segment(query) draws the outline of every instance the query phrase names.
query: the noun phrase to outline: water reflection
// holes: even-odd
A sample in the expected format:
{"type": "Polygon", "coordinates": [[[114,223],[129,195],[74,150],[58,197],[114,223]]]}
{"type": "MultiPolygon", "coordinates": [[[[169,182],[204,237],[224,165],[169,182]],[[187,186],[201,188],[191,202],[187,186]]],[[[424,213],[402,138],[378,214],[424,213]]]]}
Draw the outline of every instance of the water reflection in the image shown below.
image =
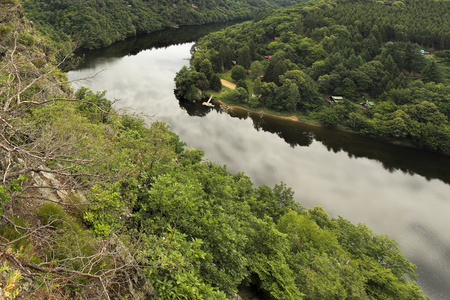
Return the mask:
{"type": "Polygon", "coordinates": [[[450,275],[450,243],[446,240],[444,236],[438,233],[439,231],[434,230],[427,224],[416,222],[412,222],[409,227],[421,240],[426,242],[422,244],[427,250],[427,252],[424,259],[419,260],[419,263],[417,264],[419,276],[422,273],[432,276],[429,281],[432,288],[439,296],[441,300],[447,298],[450,293],[450,287],[448,284],[447,279],[450,275]],[[430,270],[430,265],[433,265],[430,261],[441,264],[442,268],[435,270],[430,270]],[[428,261],[428,263],[422,263],[423,260],[428,261]]]}
{"type": "MultiPolygon", "coordinates": [[[[213,110],[217,110],[220,108],[213,108],[202,105],[201,102],[198,101],[194,103],[189,101],[186,101],[178,99],[180,108],[188,113],[189,116],[192,116],[203,117],[213,110]]],[[[175,91],[174,94],[175,96],[175,91]]]]}
{"type": "MultiPolygon", "coordinates": [[[[76,53],[77,56],[84,57],[84,62],[76,68],[79,69],[91,68],[95,65],[102,64],[106,61],[111,62],[118,58],[136,55],[142,51],[145,50],[164,48],[175,45],[190,43],[196,41],[201,37],[211,32],[219,30],[238,22],[226,22],[220,23],[199,26],[186,26],[164,30],[150,34],[145,34],[132,37],[120,42],[115,43],[106,48],[87,51],[82,49],[76,53]]],[[[189,59],[191,53],[186,53],[186,59],[189,59]]]]}
{"type": "MultiPolygon", "coordinates": [[[[321,142],[328,150],[337,153],[344,150],[350,158],[366,158],[379,161],[385,169],[391,173],[397,171],[401,171],[406,174],[419,174],[428,180],[435,179],[439,179],[446,183],[450,183],[450,157],[445,155],[394,145],[366,137],[330,129],[323,128],[278,117],[276,117],[256,112],[250,112],[244,109],[234,108],[226,111],[232,118],[245,119],[250,118],[253,122],[253,127],[258,131],[266,131],[277,135],[292,147],[301,146],[310,146],[314,140],[321,142]]],[[[204,116],[212,110],[200,104],[201,103],[194,104],[185,101],[179,100],[180,106],[187,111],[190,116],[204,116]]]]}

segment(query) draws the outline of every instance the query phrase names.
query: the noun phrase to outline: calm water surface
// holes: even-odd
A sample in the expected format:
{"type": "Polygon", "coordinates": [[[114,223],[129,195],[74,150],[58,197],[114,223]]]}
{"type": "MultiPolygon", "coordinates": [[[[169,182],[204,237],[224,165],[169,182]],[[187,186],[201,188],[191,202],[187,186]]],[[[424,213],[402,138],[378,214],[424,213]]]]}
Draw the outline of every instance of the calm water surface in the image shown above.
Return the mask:
{"type": "Polygon", "coordinates": [[[115,106],[151,116],[153,120],[166,121],[174,132],[191,147],[204,150],[207,159],[227,167],[232,172],[242,171],[251,178],[255,185],[265,184],[271,186],[282,181],[295,191],[296,200],[307,208],[321,204],[331,216],[341,216],[355,223],[365,223],[377,234],[387,233],[396,240],[408,259],[417,265],[418,280],[425,293],[433,299],[450,299],[450,157],[391,145],[358,136],[238,110],[228,112],[180,102],[174,96],[174,76],[181,67],[188,64],[192,42],[207,31],[212,29],[203,27],[168,31],[129,40],[100,51],[87,53],[85,64],[76,70],[69,72],[70,81],[100,72],[95,78],[81,84],[97,91],[107,90],[108,99],[121,99],[115,106]]]}

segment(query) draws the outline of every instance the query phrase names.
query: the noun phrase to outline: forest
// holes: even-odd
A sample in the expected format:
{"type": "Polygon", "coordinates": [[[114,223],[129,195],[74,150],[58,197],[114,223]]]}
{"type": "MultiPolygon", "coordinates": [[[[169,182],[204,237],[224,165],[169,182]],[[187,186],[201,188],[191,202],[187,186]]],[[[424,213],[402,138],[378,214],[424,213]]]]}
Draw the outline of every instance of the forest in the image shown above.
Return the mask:
{"type": "Polygon", "coordinates": [[[21,0],[26,15],[42,33],[59,43],[71,41],[78,47],[93,49],[108,46],[115,42],[138,34],[154,32],[162,29],[186,25],[197,25],[235,20],[246,20],[274,9],[300,2],[299,0],[207,0],[167,0],[163,1],[149,0],[64,0],[21,0]]]}
{"type": "MultiPolygon", "coordinates": [[[[232,174],[226,168],[203,159],[203,151],[189,148],[162,122],[147,120],[115,111],[112,101],[105,98],[105,92],[93,92],[86,88],[72,91],[58,59],[60,51],[25,18],[21,5],[15,0],[1,2],[0,24],[0,299],[232,299],[238,297],[246,299],[426,299],[416,281],[415,267],[400,251],[396,242],[385,235],[376,235],[364,224],[355,225],[340,217],[332,218],[320,207],[306,209],[294,201],[293,191],[283,183],[271,187],[263,185],[255,187],[249,178],[242,173],[232,174]]],[[[280,82],[312,81],[302,70],[293,69],[280,77],[280,82]]],[[[312,107],[321,105],[311,101],[305,106],[312,107]]],[[[296,63],[285,58],[289,68],[296,63]]],[[[207,38],[224,36],[222,32],[207,38]]]]}
{"type": "Polygon", "coordinates": [[[204,37],[195,45],[189,68],[182,68],[175,79],[178,97],[195,102],[209,93],[227,102],[254,108],[296,115],[299,119],[319,123],[325,126],[346,129],[385,140],[443,153],[450,153],[450,128],[449,124],[450,108],[450,2],[429,0],[381,1],[370,1],[331,0],[301,3],[270,14],[262,18],[238,24],[204,37]],[[237,88],[231,90],[221,86],[220,78],[227,78],[236,84],[237,88]]]}

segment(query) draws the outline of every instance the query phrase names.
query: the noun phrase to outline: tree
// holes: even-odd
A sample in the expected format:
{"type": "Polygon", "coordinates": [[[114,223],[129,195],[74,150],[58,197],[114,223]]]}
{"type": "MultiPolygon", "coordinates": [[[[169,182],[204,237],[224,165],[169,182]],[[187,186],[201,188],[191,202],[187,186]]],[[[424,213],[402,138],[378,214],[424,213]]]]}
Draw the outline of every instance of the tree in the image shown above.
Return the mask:
{"type": "MultiPolygon", "coordinates": [[[[349,117],[347,123],[350,128],[357,131],[363,132],[368,128],[370,123],[369,122],[364,116],[358,113],[352,112],[349,115],[349,117]]],[[[370,132],[370,129],[367,130],[368,131],[370,132]]]]}
{"type": "Polygon", "coordinates": [[[265,72],[263,79],[264,82],[273,82],[277,85],[281,84],[278,77],[284,74],[288,69],[287,62],[285,58],[285,53],[281,51],[279,51],[272,56],[265,72]]]}
{"type": "Polygon", "coordinates": [[[357,56],[353,54],[344,62],[345,67],[349,69],[355,69],[364,64],[364,60],[359,55],[357,56]]]}
{"type": "Polygon", "coordinates": [[[326,107],[321,110],[317,115],[318,119],[322,125],[329,127],[335,127],[339,124],[340,120],[336,111],[331,107],[326,107]]]}
{"type": "Polygon", "coordinates": [[[247,73],[244,67],[240,65],[235,65],[231,70],[231,76],[233,80],[237,82],[238,81],[241,79],[245,79],[247,73]]]}
{"type": "Polygon", "coordinates": [[[247,92],[248,91],[248,87],[244,79],[239,79],[236,85],[237,88],[242,87],[240,88],[244,88],[247,92]]]}
{"type": "Polygon", "coordinates": [[[254,82],[253,89],[253,94],[259,96],[261,95],[261,78],[257,78],[254,82]]]}
{"type": "Polygon", "coordinates": [[[250,218],[250,224],[249,241],[247,248],[249,255],[249,268],[252,273],[256,275],[251,277],[253,279],[253,283],[273,299],[299,299],[301,294],[293,279],[293,273],[286,259],[285,254],[288,250],[288,242],[287,235],[280,232],[269,218],[262,219],[250,218]]]}
{"type": "Polygon", "coordinates": [[[229,102],[241,103],[246,101],[247,99],[248,101],[248,93],[244,88],[240,87],[238,87],[238,88],[230,90],[227,90],[227,91],[223,93],[223,97],[224,101],[229,102]]]}
{"type": "Polygon", "coordinates": [[[238,50],[238,55],[237,64],[242,66],[246,69],[249,69],[252,62],[251,53],[250,49],[248,45],[245,45],[245,46],[238,50]]]}
{"type": "Polygon", "coordinates": [[[220,56],[222,59],[223,64],[223,68],[226,70],[230,70],[231,69],[233,65],[232,61],[234,58],[234,52],[232,48],[228,45],[222,45],[219,50],[220,56]]]}
{"type": "Polygon", "coordinates": [[[210,88],[215,91],[219,92],[222,88],[222,84],[221,83],[220,78],[217,74],[213,73],[210,80],[210,88]]]}
{"type": "Polygon", "coordinates": [[[210,79],[214,72],[212,66],[212,65],[209,59],[206,59],[202,60],[199,66],[199,70],[198,71],[204,74],[208,80],[210,79]]]}
{"type": "MultiPolygon", "coordinates": [[[[299,91],[300,98],[296,101],[301,108],[306,110],[309,109],[314,109],[320,106],[322,102],[321,97],[318,92],[317,86],[310,76],[304,72],[300,70],[291,70],[286,72],[281,76],[279,78],[280,83],[284,85],[286,84],[290,87],[291,83],[295,83],[299,91]]],[[[290,100],[294,100],[293,98],[290,100]]]]}
{"type": "Polygon", "coordinates": [[[410,72],[417,72],[421,71],[424,67],[426,62],[424,57],[421,53],[421,49],[419,45],[410,43],[392,43],[388,45],[388,52],[392,57],[397,64],[400,69],[404,69],[410,72]]]}
{"type": "Polygon", "coordinates": [[[263,66],[259,61],[255,61],[251,64],[250,69],[250,77],[254,80],[261,77],[264,73],[263,66]]]}
{"type": "Polygon", "coordinates": [[[196,101],[202,99],[202,90],[207,90],[210,86],[210,84],[204,73],[198,72],[187,67],[183,66],[180,71],[176,75],[175,79],[176,89],[176,93],[181,97],[190,101],[196,101]]]}
{"type": "Polygon", "coordinates": [[[408,134],[408,126],[407,124],[410,118],[405,112],[401,110],[398,110],[394,113],[392,121],[391,119],[388,125],[389,127],[389,132],[392,136],[397,138],[404,137],[408,134]]]}
{"type": "Polygon", "coordinates": [[[286,109],[290,111],[296,111],[297,104],[300,102],[301,102],[300,95],[298,87],[295,83],[291,83],[291,84],[289,87],[289,93],[288,97],[286,101],[286,109]]]}
{"type": "Polygon", "coordinates": [[[444,74],[440,66],[434,61],[433,61],[427,65],[423,70],[421,76],[422,74],[422,81],[427,82],[429,82],[442,83],[444,79],[444,74]]]}
{"type": "Polygon", "coordinates": [[[275,108],[277,105],[275,100],[277,95],[276,90],[277,92],[277,87],[275,83],[271,82],[266,83],[265,81],[261,86],[261,102],[266,106],[270,108],[275,108]]]}
{"type": "Polygon", "coordinates": [[[223,57],[221,56],[220,52],[219,52],[214,49],[210,49],[210,61],[212,65],[214,72],[221,73],[224,71],[223,57]]]}

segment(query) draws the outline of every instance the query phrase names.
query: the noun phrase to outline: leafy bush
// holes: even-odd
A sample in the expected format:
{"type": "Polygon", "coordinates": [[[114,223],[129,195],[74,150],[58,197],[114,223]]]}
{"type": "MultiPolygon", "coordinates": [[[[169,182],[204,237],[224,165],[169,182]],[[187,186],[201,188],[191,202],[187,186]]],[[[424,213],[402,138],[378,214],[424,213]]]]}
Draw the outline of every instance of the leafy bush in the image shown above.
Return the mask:
{"type": "Polygon", "coordinates": [[[239,65],[235,65],[231,70],[231,78],[236,82],[237,82],[242,79],[245,79],[247,73],[244,67],[239,65]]]}
{"type": "Polygon", "coordinates": [[[0,39],[6,36],[12,32],[14,28],[14,24],[11,22],[10,21],[7,25],[5,24],[0,24],[0,39]]]}
{"type": "Polygon", "coordinates": [[[35,37],[32,35],[28,33],[23,33],[25,34],[21,34],[18,40],[18,42],[24,45],[28,46],[33,47],[36,41],[35,37]]]}

